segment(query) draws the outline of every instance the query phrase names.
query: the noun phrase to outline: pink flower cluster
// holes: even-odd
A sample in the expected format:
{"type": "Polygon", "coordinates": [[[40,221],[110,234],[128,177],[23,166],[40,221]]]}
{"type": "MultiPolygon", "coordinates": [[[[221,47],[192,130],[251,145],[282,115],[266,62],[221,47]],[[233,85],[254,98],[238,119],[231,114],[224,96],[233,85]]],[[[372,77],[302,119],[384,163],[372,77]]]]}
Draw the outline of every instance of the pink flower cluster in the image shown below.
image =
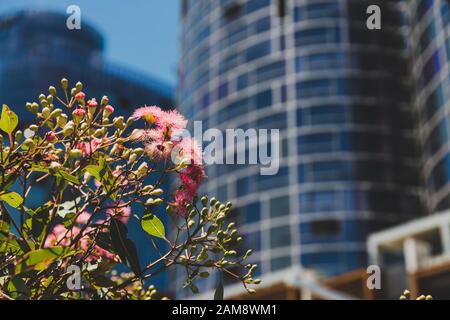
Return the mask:
{"type": "Polygon", "coordinates": [[[181,138],[178,134],[181,130],[185,129],[187,125],[187,121],[178,111],[174,110],[165,111],[156,106],[145,106],[136,110],[131,117],[135,120],[142,119],[146,121],[149,127],[138,132],[138,139],[144,142],[146,151],[152,159],[162,159],[167,160],[170,155],[184,164],[183,168],[178,172],[181,184],[174,193],[173,198],[172,207],[176,207],[180,215],[184,216],[186,213],[185,205],[191,202],[196,195],[201,184],[206,177],[202,160],[202,151],[195,139],[188,137],[181,138]]]}
{"type": "MultiPolygon", "coordinates": [[[[90,249],[92,242],[89,234],[94,231],[94,228],[90,226],[86,226],[92,219],[92,215],[88,212],[83,212],[77,216],[75,221],[77,225],[70,228],[67,228],[61,224],[56,225],[47,237],[45,241],[44,247],[49,248],[47,247],[60,246],[67,247],[71,245],[73,240],[82,233],[82,235],[75,245],[81,251],[86,252],[90,249]]],[[[109,225],[110,220],[112,217],[116,218],[123,223],[127,224],[131,215],[131,208],[122,202],[113,209],[106,210],[107,219],[105,220],[99,219],[95,221],[95,225],[109,225]]],[[[97,245],[93,245],[89,256],[87,257],[87,261],[96,261],[101,258],[105,258],[111,260],[117,260],[116,255],[104,249],[97,245]]]]}

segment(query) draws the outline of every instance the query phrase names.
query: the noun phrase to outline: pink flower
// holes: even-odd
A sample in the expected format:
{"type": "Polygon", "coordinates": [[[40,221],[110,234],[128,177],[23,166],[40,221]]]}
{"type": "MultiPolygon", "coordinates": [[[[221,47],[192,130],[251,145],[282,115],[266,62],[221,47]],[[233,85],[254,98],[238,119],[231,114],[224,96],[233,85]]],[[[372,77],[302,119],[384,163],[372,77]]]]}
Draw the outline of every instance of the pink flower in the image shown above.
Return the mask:
{"type": "Polygon", "coordinates": [[[84,116],[86,112],[85,111],[85,110],[81,108],[78,108],[74,110],[72,114],[75,116],[80,116],[80,117],[84,116]]]}
{"type": "Polygon", "coordinates": [[[52,232],[48,235],[44,244],[44,247],[61,246],[69,246],[72,238],[77,236],[80,232],[80,228],[76,227],[74,227],[70,230],[60,224],[58,224],[53,228],[52,232]]]}
{"type": "Polygon", "coordinates": [[[109,209],[107,209],[106,214],[111,217],[118,217],[118,220],[125,224],[127,224],[131,216],[131,207],[129,206],[124,206],[124,202],[122,200],[117,207],[109,209]]]}
{"type": "Polygon", "coordinates": [[[166,132],[166,131],[171,135],[174,131],[178,130],[185,129],[188,121],[176,110],[171,110],[169,111],[162,111],[159,116],[159,117],[156,118],[156,122],[157,126],[161,128],[162,130],[166,132]]]}
{"type": "Polygon", "coordinates": [[[47,132],[45,136],[45,140],[48,142],[52,142],[56,140],[57,138],[54,132],[52,131],[48,131],[50,132],[47,132]]]}
{"type": "Polygon", "coordinates": [[[72,113],[75,124],[78,124],[83,118],[86,112],[85,110],[81,108],[76,108],[72,113]]]}
{"type": "Polygon", "coordinates": [[[169,141],[155,141],[157,140],[149,142],[145,146],[145,150],[149,156],[151,158],[156,160],[157,159],[165,159],[169,156],[171,152],[173,147],[173,143],[169,141]]]}
{"type": "Polygon", "coordinates": [[[79,143],[78,142],[77,149],[81,150],[82,153],[84,157],[86,157],[90,155],[96,151],[98,149],[102,142],[102,139],[98,138],[93,138],[93,139],[87,142],[83,142],[79,143]]]}
{"type": "Polygon", "coordinates": [[[172,150],[174,143],[166,139],[164,132],[159,129],[149,129],[147,130],[140,130],[138,134],[138,140],[143,141],[145,145],[145,149],[148,155],[153,159],[163,159],[167,158],[170,154],[172,150]]]}
{"type": "Polygon", "coordinates": [[[91,218],[91,214],[89,212],[83,211],[81,214],[80,213],[76,219],[76,222],[79,224],[87,224],[90,218],[91,218]]]}
{"type": "Polygon", "coordinates": [[[110,105],[106,105],[104,108],[103,115],[103,117],[107,117],[114,112],[114,108],[110,105]]]}
{"type": "Polygon", "coordinates": [[[193,196],[196,195],[199,188],[202,183],[207,177],[203,167],[198,165],[191,165],[186,168],[181,172],[179,173],[180,179],[185,190],[193,196]]]}
{"type": "Polygon", "coordinates": [[[88,107],[91,108],[95,108],[99,105],[98,104],[95,98],[92,99],[87,102],[88,107]]]}
{"type": "Polygon", "coordinates": [[[177,163],[184,161],[190,164],[202,165],[203,156],[201,147],[194,138],[188,137],[184,137],[181,141],[177,143],[173,151],[176,152],[172,155],[172,159],[177,163]]]}
{"type": "MultiPolygon", "coordinates": [[[[66,247],[70,246],[73,240],[80,234],[81,230],[79,227],[75,226],[69,229],[60,224],[54,227],[52,231],[47,237],[44,244],[45,248],[57,246],[61,246],[66,247]]],[[[92,261],[100,259],[102,257],[109,259],[114,260],[116,259],[116,255],[96,245],[92,249],[92,253],[87,257],[87,261],[92,261]]],[[[73,244],[76,248],[80,249],[85,252],[91,249],[92,240],[90,239],[88,234],[93,230],[89,226],[78,240],[77,242],[73,244]]],[[[85,218],[88,213],[83,213],[84,214],[83,218],[85,218]]]]}
{"type": "Polygon", "coordinates": [[[81,91],[79,92],[75,95],[75,99],[78,101],[84,101],[85,97],[85,93],[81,91]]]}
{"type": "Polygon", "coordinates": [[[189,203],[193,200],[193,196],[188,192],[187,191],[182,189],[178,189],[178,190],[174,192],[173,197],[174,201],[170,203],[172,206],[177,208],[178,212],[181,216],[185,217],[187,212],[185,205],[189,203]]]}
{"type": "Polygon", "coordinates": [[[151,124],[155,123],[156,121],[160,116],[162,112],[161,108],[157,106],[146,106],[136,109],[132,115],[133,120],[143,119],[147,122],[151,124]]]}

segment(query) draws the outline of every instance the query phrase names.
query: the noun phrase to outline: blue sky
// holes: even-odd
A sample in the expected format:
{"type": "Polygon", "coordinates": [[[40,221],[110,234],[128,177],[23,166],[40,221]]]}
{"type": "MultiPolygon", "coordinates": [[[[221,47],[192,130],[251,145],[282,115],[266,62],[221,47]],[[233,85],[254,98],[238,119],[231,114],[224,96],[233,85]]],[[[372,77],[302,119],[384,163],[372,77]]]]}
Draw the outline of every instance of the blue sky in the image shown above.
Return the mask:
{"type": "Polygon", "coordinates": [[[167,82],[174,86],[176,82],[176,71],[178,55],[178,38],[179,0],[56,0],[16,0],[12,1],[0,1],[0,14],[2,14],[21,9],[50,9],[65,14],[68,6],[74,4],[81,8],[81,21],[91,24],[95,27],[105,36],[106,44],[106,55],[109,60],[140,70],[167,82]]]}

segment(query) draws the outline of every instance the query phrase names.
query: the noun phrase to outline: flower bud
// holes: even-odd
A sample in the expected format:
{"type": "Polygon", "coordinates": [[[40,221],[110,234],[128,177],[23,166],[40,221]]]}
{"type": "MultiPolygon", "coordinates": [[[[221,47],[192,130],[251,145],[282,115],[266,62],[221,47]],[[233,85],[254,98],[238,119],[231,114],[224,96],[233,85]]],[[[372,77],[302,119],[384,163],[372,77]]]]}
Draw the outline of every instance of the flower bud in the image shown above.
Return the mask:
{"type": "Polygon", "coordinates": [[[23,132],[19,130],[15,132],[15,137],[14,135],[15,141],[17,141],[21,140],[23,136],[23,132]]]}
{"type": "Polygon", "coordinates": [[[69,121],[64,128],[62,132],[62,134],[66,137],[71,136],[74,131],[74,125],[72,121],[69,121]]]}
{"type": "Polygon", "coordinates": [[[39,128],[38,127],[37,125],[30,125],[29,128],[31,131],[37,132],[39,128]]]}
{"type": "Polygon", "coordinates": [[[59,162],[53,161],[50,163],[49,170],[55,172],[59,170],[62,166],[59,162]]]}
{"type": "Polygon", "coordinates": [[[101,106],[105,106],[109,104],[109,98],[107,96],[103,96],[101,100],[101,106]]]}
{"type": "Polygon", "coordinates": [[[30,111],[35,114],[37,114],[39,107],[39,105],[35,102],[33,102],[30,107],[30,111]]]}
{"type": "Polygon", "coordinates": [[[124,124],[124,117],[122,116],[118,117],[116,117],[113,119],[113,123],[115,127],[119,129],[123,129],[125,127],[124,124]]]}
{"type": "Polygon", "coordinates": [[[84,109],[80,108],[76,108],[72,113],[73,119],[74,119],[74,123],[77,125],[81,122],[85,114],[86,113],[84,109]]]}
{"type": "Polygon", "coordinates": [[[83,131],[87,129],[89,125],[85,122],[83,122],[80,127],[83,131]]]}
{"type": "Polygon", "coordinates": [[[150,192],[149,195],[154,196],[160,196],[165,192],[161,189],[160,188],[156,189],[150,192]]]}
{"type": "Polygon", "coordinates": [[[95,130],[95,132],[93,134],[94,137],[99,138],[103,136],[104,134],[104,129],[102,128],[100,129],[95,130]]]}
{"type": "Polygon", "coordinates": [[[88,108],[91,109],[95,110],[97,108],[98,104],[95,98],[93,98],[87,102],[88,108]]]}
{"type": "Polygon", "coordinates": [[[64,77],[61,81],[61,85],[64,90],[66,90],[68,87],[68,80],[65,78],[64,77]]]}
{"type": "Polygon", "coordinates": [[[46,96],[44,94],[40,94],[38,98],[41,103],[43,101],[46,100],[46,96]]]}
{"type": "Polygon", "coordinates": [[[103,118],[105,118],[110,117],[108,116],[114,112],[114,108],[110,105],[106,105],[103,110],[103,118]]]}
{"type": "Polygon", "coordinates": [[[56,118],[60,116],[62,112],[62,110],[58,108],[54,110],[53,110],[50,115],[50,118],[56,118]]]}
{"type": "Polygon", "coordinates": [[[84,105],[85,95],[85,93],[81,91],[79,92],[75,95],[75,98],[76,100],[84,105]]]}
{"type": "Polygon", "coordinates": [[[133,150],[133,154],[134,153],[138,156],[142,156],[140,155],[144,154],[145,150],[141,148],[136,148],[133,150]]]}
{"type": "Polygon", "coordinates": [[[82,154],[81,150],[77,149],[72,149],[69,154],[70,156],[70,158],[74,159],[79,158],[83,155],[82,154]]]}
{"type": "Polygon", "coordinates": [[[110,153],[114,155],[118,155],[123,148],[121,145],[116,143],[112,148],[111,147],[110,153]]]}
{"type": "Polygon", "coordinates": [[[23,145],[27,147],[28,148],[33,148],[35,145],[34,141],[32,139],[28,138],[23,142],[23,145]]]}
{"type": "Polygon", "coordinates": [[[42,110],[42,115],[44,119],[45,119],[49,118],[50,114],[50,109],[48,107],[44,107],[42,110]]]}
{"type": "MultiPolygon", "coordinates": [[[[147,173],[148,169],[149,168],[147,163],[145,162],[143,162],[138,168],[136,171],[136,175],[139,177],[141,177],[145,175],[147,173]]],[[[131,159],[131,156],[130,157],[131,159]]]]}
{"type": "Polygon", "coordinates": [[[160,198],[152,199],[154,198],[149,198],[145,203],[146,206],[154,205],[158,205],[163,203],[163,200],[160,198]]]}
{"type": "Polygon", "coordinates": [[[48,90],[50,94],[50,95],[55,96],[56,96],[56,88],[54,86],[50,86],[48,90]]]}
{"type": "Polygon", "coordinates": [[[50,142],[54,142],[57,138],[54,132],[52,131],[50,131],[46,133],[45,138],[46,141],[52,143],[50,142]]]}
{"type": "Polygon", "coordinates": [[[68,116],[65,114],[61,114],[57,119],[57,125],[62,128],[67,124],[68,116]]]}
{"type": "Polygon", "coordinates": [[[136,161],[137,159],[137,155],[133,153],[131,154],[130,155],[128,161],[128,163],[132,163],[136,161]]]}
{"type": "Polygon", "coordinates": [[[75,88],[79,91],[81,91],[83,88],[83,84],[81,82],[77,82],[75,86],[75,88]]]}
{"type": "Polygon", "coordinates": [[[27,110],[35,114],[37,113],[38,109],[38,105],[37,103],[33,103],[27,102],[26,105],[25,104],[27,110]]]}
{"type": "Polygon", "coordinates": [[[148,185],[142,188],[142,192],[146,193],[149,192],[154,189],[154,186],[150,185],[148,185]]]}

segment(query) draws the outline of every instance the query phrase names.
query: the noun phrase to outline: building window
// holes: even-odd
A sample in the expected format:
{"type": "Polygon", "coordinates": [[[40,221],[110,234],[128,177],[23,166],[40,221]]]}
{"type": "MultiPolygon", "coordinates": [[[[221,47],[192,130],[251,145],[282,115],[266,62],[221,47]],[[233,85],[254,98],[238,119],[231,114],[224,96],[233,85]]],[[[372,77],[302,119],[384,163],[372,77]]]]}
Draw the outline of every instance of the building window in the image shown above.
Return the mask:
{"type": "Polygon", "coordinates": [[[224,16],[227,21],[231,21],[238,18],[241,15],[243,7],[242,4],[238,3],[235,3],[225,8],[224,16]]]}
{"type": "Polygon", "coordinates": [[[271,248],[276,248],[289,246],[291,243],[290,229],[289,226],[281,226],[283,227],[272,228],[270,232],[270,244],[271,248]]]}
{"type": "Polygon", "coordinates": [[[331,219],[330,220],[326,220],[318,221],[311,222],[311,232],[313,236],[328,237],[335,236],[339,234],[341,230],[341,225],[340,221],[331,219]]]}
{"type": "Polygon", "coordinates": [[[286,0],[278,0],[278,15],[281,19],[285,17],[287,12],[287,7],[286,0]]]}

